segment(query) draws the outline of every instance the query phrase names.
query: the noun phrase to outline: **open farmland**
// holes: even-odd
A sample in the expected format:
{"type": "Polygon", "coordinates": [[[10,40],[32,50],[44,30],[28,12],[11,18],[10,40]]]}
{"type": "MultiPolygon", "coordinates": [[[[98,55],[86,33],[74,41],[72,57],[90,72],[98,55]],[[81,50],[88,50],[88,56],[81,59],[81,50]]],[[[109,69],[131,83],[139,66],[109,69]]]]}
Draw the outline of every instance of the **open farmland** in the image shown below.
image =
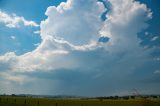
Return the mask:
{"type": "Polygon", "coordinates": [[[136,99],[132,100],[134,99],[124,100],[102,100],[104,101],[96,99],[86,100],[75,99],[74,101],[74,99],[70,100],[72,99],[67,100],[59,99],[55,99],[39,98],[33,98],[17,97],[0,97],[0,106],[160,106],[160,100],[156,100],[142,99],[136,99]]]}

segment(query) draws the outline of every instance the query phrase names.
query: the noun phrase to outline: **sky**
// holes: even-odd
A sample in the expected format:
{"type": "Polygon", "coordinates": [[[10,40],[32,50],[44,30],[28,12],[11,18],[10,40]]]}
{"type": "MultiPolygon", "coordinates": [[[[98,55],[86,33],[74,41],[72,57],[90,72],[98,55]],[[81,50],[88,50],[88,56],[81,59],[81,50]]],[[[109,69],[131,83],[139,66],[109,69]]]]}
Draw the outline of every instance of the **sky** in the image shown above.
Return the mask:
{"type": "Polygon", "coordinates": [[[159,31],[160,25],[160,1],[158,0],[22,0],[0,0],[0,94],[23,94],[58,95],[94,96],[128,95],[135,94],[135,88],[141,94],[160,94],[160,29],[159,31]]]}

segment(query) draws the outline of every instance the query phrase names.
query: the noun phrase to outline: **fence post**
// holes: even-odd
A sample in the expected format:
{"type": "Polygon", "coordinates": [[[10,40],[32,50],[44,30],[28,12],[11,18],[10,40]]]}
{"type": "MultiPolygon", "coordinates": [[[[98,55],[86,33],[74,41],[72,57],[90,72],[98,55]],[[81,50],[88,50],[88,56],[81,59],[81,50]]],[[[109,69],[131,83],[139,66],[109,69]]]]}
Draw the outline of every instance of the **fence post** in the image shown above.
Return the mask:
{"type": "Polygon", "coordinates": [[[81,105],[83,106],[83,104],[81,105]]]}
{"type": "Polygon", "coordinates": [[[39,100],[38,102],[38,106],[39,106],[39,100]]]}
{"type": "Polygon", "coordinates": [[[6,100],[6,104],[8,104],[8,97],[6,100]]]}
{"type": "Polygon", "coordinates": [[[26,106],[26,100],[25,98],[24,105],[26,106]]]}
{"type": "Polygon", "coordinates": [[[14,100],[15,102],[16,105],[16,99],[14,100]]]}
{"type": "Polygon", "coordinates": [[[56,105],[57,106],[58,106],[57,102],[56,105]]]}

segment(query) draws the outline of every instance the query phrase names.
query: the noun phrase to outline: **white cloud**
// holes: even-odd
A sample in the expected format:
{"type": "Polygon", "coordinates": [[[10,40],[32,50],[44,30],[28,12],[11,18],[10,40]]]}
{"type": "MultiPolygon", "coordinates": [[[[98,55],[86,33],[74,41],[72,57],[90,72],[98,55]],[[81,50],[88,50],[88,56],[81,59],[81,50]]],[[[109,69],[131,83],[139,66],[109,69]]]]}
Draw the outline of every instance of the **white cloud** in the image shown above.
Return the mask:
{"type": "Polygon", "coordinates": [[[3,78],[8,81],[13,82],[21,83],[22,85],[26,80],[27,82],[31,80],[32,79],[24,75],[15,75],[10,73],[12,72],[7,73],[5,72],[1,72],[0,75],[1,78],[3,78]]]}
{"type": "MultiPolygon", "coordinates": [[[[102,4],[100,5],[97,1],[89,0],[87,1],[83,0],[81,1],[77,0],[73,1],[69,0],[65,3],[62,3],[57,7],[54,6],[48,7],[46,14],[49,17],[44,21],[42,21],[41,26],[41,33],[42,41],[40,45],[33,51],[20,56],[15,56],[19,61],[15,67],[14,71],[27,71],[31,70],[32,71],[41,69],[42,70],[52,70],[60,68],[69,68],[82,67],[79,64],[80,60],[76,60],[78,55],[70,55],[70,61],[65,64],[58,64],[65,62],[67,54],[72,54],[72,52],[76,51],[81,53],[82,51],[86,52],[99,50],[99,48],[106,48],[106,53],[102,52],[104,56],[109,52],[113,53],[114,56],[122,52],[128,53],[132,52],[131,56],[136,55],[138,59],[142,54],[144,54],[138,44],[137,32],[146,27],[145,21],[149,18],[147,14],[151,14],[150,12],[144,4],[141,4],[132,0],[124,1],[126,0],[110,0],[111,4],[112,4],[112,8],[111,12],[107,15],[108,19],[104,22],[101,21],[100,16],[104,10],[102,4]],[[97,43],[98,39],[100,35],[99,32],[107,34],[111,40],[106,44],[102,45],[97,43]],[[81,7],[83,2],[85,2],[82,9],[81,7]],[[119,2],[122,2],[120,6],[119,2]],[[137,55],[137,51],[140,52],[137,55]]],[[[125,59],[133,58],[134,57],[129,57],[125,59]]],[[[2,56],[8,58],[8,54],[7,56],[2,56]]],[[[101,62],[96,65],[102,64],[101,62]]],[[[129,60],[124,60],[127,61],[129,60]]]]}
{"type": "Polygon", "coordinates": [[[2,61],[6,62],[12,60],[14,60],[16,58],[16,54],[13,52],[8,52],[10,53],[6,53],[5,55],[0,56],[0,61],[2,61]]]}
{"type": "Polygon", "coordinates": [[[145,17],[145,14],[147,18],[152,18],[152,12],[150,12],[149,8],[148,10],[145,4],[140,4],[140,2],[132,0],[117,0],[119,1],[115,0],[108,0],[111,2],[112,8],[111,12],[108,15],[107,13],[107,18],[113,23],[123,25],[127,25],[131,20],[135,18],[135,16],[141,15],[141,17],[138,17],[140,21],[144,21],[146,20],[140,18],[145,17]],[[120,5],[119,5],[120,3],[124,3],[120,5]]]}
{"type": "Polygon", "coordinates": [[[33,34],[40,34],[40,31],[38,30],[33,32],[35,33],[33,34]]]}
{"type": "Polygon", "coordinates": [[[27,20],[23,17],[18,16],[15,14],[11,14],[11,15],[4,12],[0,10],[0,23],[4,23],[6,27],[12,28],[16,28],[22,26],[20,25],[29,26],[38,27],[39,26],[36,22],[32,21],[29,21],[27,20]]]}
{"type": "MultiPolygon", "coordinates": [[[[46,14],[48,17],[47,19],[41,22],[40,29],[42,41],[36,49],[30,52],[24,54],[20,56],[17,56],[13,53],[9,53],[3,56],[0,56],[0,68],[4,60],[6,64],[10,64],[10,68],[2,68],[5,70],[9,70],[13,72],[23,73],[24,72],[54,72],[58,70],[64,70],[62,74],[66,74],[68,72],[66,70],[74,70],[74,72],[78,72],[79,69],[82,73],[92,72],[87,78],[91,78],[89,80],[83,81],[83,77],[81,76],[76,77],[75,80],[82,80],[83,84],[77,83],[77,88],[80,88],[86,90],[86,94],[93,93],[98,90],[100,91],[96,93],[106,94],[105,93],[109,86],[118,87],[117,81],[123,81],[118,84],[124,84],[125,80],[126,84],[132,84],[131,87],[136,86],[136,84],[130,82],[130,78],[127,77],[135,72],[138,72],[142,69],[150,64],[151,60],[152,60],[149,53],[153,51],[139,47],[139,40],[136,34],[147,27],[146,21],[150,19],[152,14],[150,10],[145,5],[133,0],[108,0],[112,5],[111,11],[107,15],[108,18],[105,22],[101,21],[100,16],[105,10],[102,4],[94,0],[69,0],[65,3],[61,3],[58,7],[52,6],[48,7],[46,14]],[[98,43],[98,39],[101,35],[106,36],[110,38],[109,42],[104,44],[98,43]],[[116,84],[111,85],[114,81],[116,84]],[[89,90],[92,86],[93,90],[89,90]],[[104,80],[107,82],[104,85],[104,80]]],[[[71,83],[67,80],[64,80],[64,83],[60,84],[63,89],[64,84],[71,83]]],[[[80,90],[74,90],[75,86],[70,90],[76,92],[80,90]]],[[[67,88],[62,90],[67,91],[67,88]]],[[[57,80],[61,80],[60,78],[57,80]]]]}
{"type": "Polygon", "coordinates": [[[48,17],[47,19],[41,22],[41,33],[42,39],[44,39],[49,36],[53,36],[54,38],[58,38],[56,37],[63,39],[71,44],[76,45],[74,46],[88,45],[90,42],[95,41],[100,37],[99,31],[101,28],[103,24],[103,23],[100,18],[101,15],[105,9],[104,9],[103,5],[94,0],[81,1],[75,0],[76,1],[70,0],[69,0],[65,3],[61,3],[58,7],[52,6],[48,7],[46,13],[45,13],[48,17]],[[81,5],[83,2],[83,6],[81,5]]]}
{"type": "Polygon", "coordinates": [[[152,38],[151,41],[154,41],[158,39],[160,37],[156,36],[152,38]]]}
{"type": "Polygon", "coordinates": [[[34,44],[34,46],[39,46],[40,44],[41,43],[38,43],[34,44]]]}
{"type": "MultiPolygon", "coordinates": [[[[147,14],[151,14],[150,10],[143,4],[141,4],[132,0],[124,1],[126,0],[109,0],[112,5],[112,9],[108,15],[109,19],[104,22],[101,21],[100,16],[105,9],[102,9],[103,5],[92,0],[85,1],[85,0],[80,1],[78,0],[73,1],[69,0],[65,3],[61,3],[58,7],[52,6],[47,8],[46,15],[49,17],[44,21],[42,21],[41,26],[41,33],[42,41],[40,45],[33,51],[20,56],[15,56],[18,61],[15,66],[12,70],[16,71],[23,71],[21,72],[28,71],[42,70],[46,71],[49,70],[53,70],[61,68],[68,69],[83,67],[87,67],[85,63],[81,67],[82,64],[78,57],[85,56],[81,51],[93,53],[101,48],[105,48],[105,53],[104,51],[98,56],[104,55],[104,57],[108,57],[108,52],[112,53],[110,60],[111,61],[115,59],[116,55],[118,55],[124,52],[128,53],[132,53],[132,55],[126,53],[126,58],[120,61],[131,61],[129,59],[134,59],[137,63],[136,59],[140,58],[144,58],[149,52],[141,52],[144,50],[139,47],[138,43],[137,32],[146,27],[145,21],[150,18],[147,14]],[[101,35],[100,33],[107,34],[106,36],[110,35],[109,37],[111,40],[106,44],[101,44],[97,43],[98,39],[101,35]],[[78,55],[74,54],[75,51],[79,52],[78,55]],[[82,9],[81,7],[83,2],[85,2],[82,9]],[[69,60],[67,63],[66,61],[69,56],[69,60]],[[127,9],[130,7],[132,9],[127,9]]],[[[109,61],[105,60],[93,65],[97,67],[105,62],[108,63],[109,61]]],[[[2,56],[7,58],[8,58],[8,54],[7,56],[2,56]]],[[[90,57],[89,60],[94,61],[90,57]]]]}
{"type": "Polygon", "coordinates": [[[10,52],[8,53],[4,54],[6,55],[0,56],[0,70],[3,72],[8,71],[12,71],[15,67],[15,66],[17,63],[18,62],[16,54],[14,52],[10,52]]]}
{"type": "Polygon", "coordinates": [[[14,36],[10,36],[11,39],[15,40],[17,38],[14,36]]]}
{"type": "Polygon", "coordinates": [[[148,14],[152,14],[149,8],[148,10],[145,4],[140,4],[139,2],[132,0],[112,0],[108,0],[110,1],[112,5],[112,9],[107,15],[108,21],[107,19],[104,25],[104,26],[100,32],[101,34],[109,37],[110,39],[110,40],[109,44],[112,45],[119,43],[124,47],[129,45],[132,46],[138,46],[138,43],[137,45],[139,39],[137,37],[137,33],[141,31],[143,29],[147,27],[146,21],[152,17],[148,14]],[[121,5],[118,4],[121,3],[121,5]],[[131,43],[133,44],[129,44],[131,43]]]}

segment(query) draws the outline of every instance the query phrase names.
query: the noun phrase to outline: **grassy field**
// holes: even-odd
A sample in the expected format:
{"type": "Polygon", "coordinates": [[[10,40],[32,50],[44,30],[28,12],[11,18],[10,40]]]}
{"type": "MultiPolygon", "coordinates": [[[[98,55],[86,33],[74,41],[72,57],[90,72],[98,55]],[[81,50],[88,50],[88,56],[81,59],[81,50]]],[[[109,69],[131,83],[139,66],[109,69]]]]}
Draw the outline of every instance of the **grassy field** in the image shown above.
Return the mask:
{"type": "Polygon", "coordinates": [[[70,100],[54,99],[38,98],[31,98],[15,97],[0,97],[0,106],[160,106],[160,100],[153,100],[141,99],[137,99],[131,100],[133,99],[127,100],[102,100],[104,101],[96,100],[70,100]]]}

